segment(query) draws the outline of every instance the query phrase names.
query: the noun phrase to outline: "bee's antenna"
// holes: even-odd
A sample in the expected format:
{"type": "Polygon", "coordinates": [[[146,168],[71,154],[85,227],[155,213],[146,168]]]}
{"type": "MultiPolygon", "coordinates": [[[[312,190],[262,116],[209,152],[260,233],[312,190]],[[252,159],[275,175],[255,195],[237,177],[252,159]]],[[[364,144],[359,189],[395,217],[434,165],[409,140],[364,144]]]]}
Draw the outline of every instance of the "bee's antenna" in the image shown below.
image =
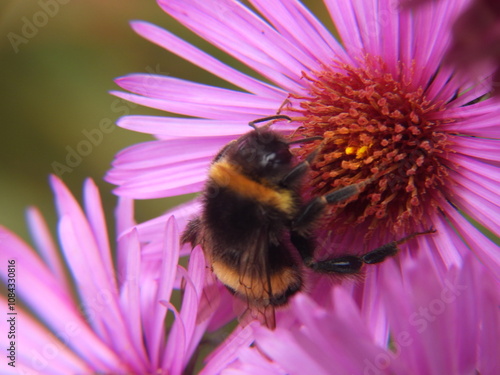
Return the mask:
{"type": "Polygon", "coordinates": [[[288,145],[300,143],[304,143],[313,141],[318,140],[323,140],[324,138],[320,136],[314,136],[310,137],[301,139],[294,140],[287,142],[288,145]]]}
{"type": "Polygon", "coordinates": [[[256,130],[257,130],[257,128],[256,124],[258,123],[275,120],[282,119],[289,121],[289,122],[293,120],[288,116],[284,115],[272,115],[274,116],[263,117],[265,118],[260,118],[250,122],[249,123],[248,125],[256,130]]]}

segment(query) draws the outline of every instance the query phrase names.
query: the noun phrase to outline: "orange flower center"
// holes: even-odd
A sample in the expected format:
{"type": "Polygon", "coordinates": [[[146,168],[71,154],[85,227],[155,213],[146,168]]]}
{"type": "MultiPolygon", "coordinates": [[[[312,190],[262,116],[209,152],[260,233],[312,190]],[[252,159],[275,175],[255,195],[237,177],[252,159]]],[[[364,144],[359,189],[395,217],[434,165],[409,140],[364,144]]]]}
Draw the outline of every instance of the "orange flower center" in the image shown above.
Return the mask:
{"type": "Polygon", "coordinates": [[[346,205],[333,208],[328,218],[331,226],[337,228],[343,224],[350,226],[368,221],[371,231],[383,223],[383,228],[394,233],[412,231],[426,225],[426,212],[436,209],[435,199],[447,182],[449,164],[443,159],[450,150],[446,134],[442,129],[443,121],[431,115],[444,109],[426,99],[423,89],[409,90],[409,79],[399,72],[396,77],[387,72],[380,60],[368,57],[362,67],[339,65],[314,74],[314,78],[306,76],[310,83],[309,93],[303,96],[291,95],[292,110],[295,114],[294,119],[303,122],[296,133],[304,137],[321,136],[323,141],[310,142],[295,150],[298,158],[302,159],[321,144],[321,151],[312,166],[312,172],[306,194],[313,196],[322,195],[341,187],[375,177],[375,181],[368,185],[361,194],[346,205]]]}

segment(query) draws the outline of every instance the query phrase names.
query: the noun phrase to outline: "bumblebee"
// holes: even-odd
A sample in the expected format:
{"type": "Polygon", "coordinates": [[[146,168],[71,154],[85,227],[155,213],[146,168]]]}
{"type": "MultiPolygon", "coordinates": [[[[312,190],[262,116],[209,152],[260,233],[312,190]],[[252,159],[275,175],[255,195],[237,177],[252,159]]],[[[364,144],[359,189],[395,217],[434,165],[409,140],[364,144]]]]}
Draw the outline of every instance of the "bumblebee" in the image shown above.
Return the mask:
{"type": "Polygon", "coordinates": [[[257,128],[256,123],[281,119],[292,121],[288,116],[276,115],[252,121],[248,124],[254,129],[226,145],[215,157],[210,167],[206,184],[202,195],[203,207],[200,215],[189,222],[181,238],[181,243],[190,243],[193,247],[200,244],[214,274],[234,295],[246,301],[251,318],[256,318],[269,327],[274,329],[274,308],[285,305],[289,299],[302,288],[305,267],[319,273],[344,275],[359,273],[364,264],[376,264],[397,253],[398,245],[417,235],[429,233],[433,230],[413,234],[398,241],[391,242],[360,256],[350,254],[317,262],[314,257],[315,247],[313,231],[327,206],[344,202],[360,193],[374,178],[347,186],[305,202],[299,193],[311,163],[319,152],[319,148],[300,163],[295,163],[290,148],[293,143],[313,141],[321,138],[317,137],[295,141],[289,141],[276,131],[270,129],[268,124],[257,128]]]}

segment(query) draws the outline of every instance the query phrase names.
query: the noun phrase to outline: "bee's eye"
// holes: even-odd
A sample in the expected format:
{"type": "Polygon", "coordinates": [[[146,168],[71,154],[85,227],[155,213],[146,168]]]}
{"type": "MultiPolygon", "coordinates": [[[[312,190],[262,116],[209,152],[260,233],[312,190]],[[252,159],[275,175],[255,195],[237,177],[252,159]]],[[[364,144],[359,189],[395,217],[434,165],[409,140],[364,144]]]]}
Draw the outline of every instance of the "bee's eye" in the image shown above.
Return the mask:
{"type": "Polygon", "coordinates": [[[263,155],[260,162],[262,167],[268,166],[272,167],[276,167],[290,162],[292,157],[287,145],[283,145],[283,147],[276,147],[272,152],[268,152],[263,155]]]}
{"type": "Polygon", "coordinates": [[[276,157],[276,153],[267,153],[263,155],[260,162],[261,166],[266,166],[270,164],[274,164],[275,162],[276,157]]]}

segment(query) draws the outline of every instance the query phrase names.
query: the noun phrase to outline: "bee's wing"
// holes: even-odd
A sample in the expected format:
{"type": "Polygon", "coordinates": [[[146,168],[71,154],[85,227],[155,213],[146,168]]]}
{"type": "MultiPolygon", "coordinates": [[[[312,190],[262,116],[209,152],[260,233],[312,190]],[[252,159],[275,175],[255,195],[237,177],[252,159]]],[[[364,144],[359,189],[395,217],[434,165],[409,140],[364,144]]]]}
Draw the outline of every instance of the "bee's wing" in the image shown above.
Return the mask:
{"type": "Polygon", "coordinates": [[[247,305],[243,312],[239,316],[238,320],[243,327],[247,326],[250,323],[257,320],[268,328],[272,330],[276,327],[275,315],[275,311],[274,306],[270,305],[264,306],[257,306],[247,305]]]}
{"type": "Polygon", "coordinates": [[[268,228],[262,226],[247,247],[240,260],[240,265],[239,274],[243,292],[242,296],[247,304],[247,308],[240,317],[240,321],[243,325],[253,320],[257,320],[271,329],[275,328],[275,320],[274,307],[268,302],[273,294],[271,280],[271,273],[269,257],[269,243],[268,228]]]}

